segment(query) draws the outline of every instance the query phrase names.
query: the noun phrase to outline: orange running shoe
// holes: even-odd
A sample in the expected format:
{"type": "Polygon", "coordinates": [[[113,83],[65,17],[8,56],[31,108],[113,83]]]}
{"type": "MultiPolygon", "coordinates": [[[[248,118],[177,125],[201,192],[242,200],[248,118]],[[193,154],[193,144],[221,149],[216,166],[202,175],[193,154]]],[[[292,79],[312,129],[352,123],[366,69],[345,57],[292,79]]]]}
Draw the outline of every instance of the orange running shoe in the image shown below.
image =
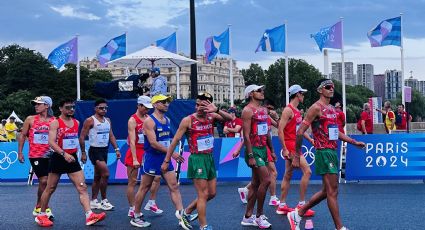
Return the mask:
{"type": "Polygon", "coordinates": [[[35,219],[36,222],[39,226],[44,227],[48,227],[53,226],[53,222],[50,220],[49,219],[47,215],[38,215],[35,219]]]}
{"type": "MultiPolygon", "coordinates": [[[[314,211],[310,209],[308,210],[307,210],[303,216],[304,217],[313,217],[315,215],[315,211],[314,211]]],[[[299,204],[298,204],[296,208],[299,209],[303,206],[299,204]]]]}
{"type": "Polygon", "coordinates": [[[284,206],[278,206],[277,210],[276,208],[276,213],[282,215],[286,215],[288,213],[292,211],[295,211],[293,210],[295,209],[291,208],[285,204],[284,206]]]}
{"type": "Polygon", "coordinates": [[[106,214],[107,213],[103,212],[98,214],[96,213],[91,213],[89,217],[87,218],[86,219],[86,224],[87,226],[92,225],[105,219],[106,215],[106,214]]]}

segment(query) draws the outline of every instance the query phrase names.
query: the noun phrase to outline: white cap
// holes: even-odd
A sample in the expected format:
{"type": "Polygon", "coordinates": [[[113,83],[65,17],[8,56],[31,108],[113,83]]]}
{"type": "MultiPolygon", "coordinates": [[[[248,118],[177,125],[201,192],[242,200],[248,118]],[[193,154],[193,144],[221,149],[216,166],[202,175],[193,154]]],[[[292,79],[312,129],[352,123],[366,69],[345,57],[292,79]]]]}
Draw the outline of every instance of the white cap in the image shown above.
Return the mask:
{"type": "Polygon", "coordinates": [[[294,95],[299,92],[307,92],[307,90],[302,88],[300,85],[291,85],[293,86],[289,87],[288,91],[289,95],[290,96],[294,95]]]}
{"type": "Polygon", "coordinates": [[[259,89],[263,88],[264,86],[265,85],[261,85],[261,86],[253,84],[254,85],[250,85],[245,88],[244,92],[245,98],[248,98],[250,93],[259,89]]]}
{"type": "Polygon", "coordinates": [[[138,96],[137,103],[140,104],[141,104],[147,108],[153,108],[152,104],[151,103],[151,98],[147,96],[140,96],[139,98],[138,96]]]}

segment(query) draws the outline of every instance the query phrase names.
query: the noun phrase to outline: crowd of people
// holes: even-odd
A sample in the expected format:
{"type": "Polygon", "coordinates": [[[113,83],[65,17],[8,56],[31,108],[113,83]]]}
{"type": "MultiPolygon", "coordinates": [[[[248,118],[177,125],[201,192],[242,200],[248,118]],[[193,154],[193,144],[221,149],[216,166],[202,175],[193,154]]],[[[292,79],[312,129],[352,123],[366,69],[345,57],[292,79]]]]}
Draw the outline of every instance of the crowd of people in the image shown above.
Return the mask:
{"type": "MultiPolygon", "coordinates": [[[[237,189],[242,202],[247,204],[246,209],[241,221],[241,225],[268,228],[272,227],[264,213],[264,206],[267,190],[270,194],[269,205],[274,207],[277,214],[287,216],[291,229],[298,229],[302,219],[317,214],[311,209],[325,198],[336,229],[346,229],[343,225],[340,217],[338,205],[338,168],[337,139],[361,148],[366,145],[349,137],[344,133],[345,117],[342,111],[342,103],[330,104],[334,91],[334,83],[328,79],[318,81],[316,90],[319,95],[319,100],[312,104],[305,113],[298,108],[304,101],[304,95],[307,90],[298,85],[293,85],[287,90],[290,101],[283,109],[281,115],[277,114],[274,104],[264,98],[265,87],[260,85],[248,85],[243,93],[248,103],[240,113],[233,107],[226,111],[217,107],[211,94],[204,92],[196,97],[195,111],[183,119],[174,135],[171,130],[169,118],[165,115],[172,98],[159,92],[151,96],[139,96],[135,113],[129,117],[127,142],[129,147],[123,159],[127,170],[128,182],[127,191],[129,224],[136,227],[147,227],[151,225],[142,213],[142,205],[149,191],[151,195],[143,209],[160,215],[164,212],[156,205],[156,197],[162,177],[166,182],[175,211],[178,224],[184,229],[193,229],[192,222],[198,219],[200,229],[212,229],[207,220],[207,205],[216,195],[217,176],[213,158],[214,144],[214,122],[224,122],[223,132],[227,137],[240,138],[238,148],[233,154],[234,159],[238,157],[244,147],[244,160],[251,170],[252,178],[248,185],[237,189]],[[171,157],[179,163],[188,161],[188,178],[193,179],[193,185],[197,192],[197,197],[184,208],[171,157]],[[315,174],[322,176],[323,187],[309,199],[305,198],[312,171],[301,151],[301,144],[304,138],[315,147],[315,174]],[[287,198],[293,171],[301,169],[302,175],[299,191],[299,200],[295,203],[289,202],[287,198]],[[280,198],[276,195],[277,173],[275,162],[277,161],[276,151],[280,151],[285,161],[285,170],[280,189],[280,198]],[[183,136],[187,137],[190,153],[189,159],[185,159],[175,150],[183,136]],[[271,141],[272,126],[276,129],[282,149],[274,149],[271,141]],[[139,170],[142,176],[140,186],[136,189],[139,170]]],[[[107,100],[100,99],[94,102],[94,114],[86,119],[80,132],[78,121],[73,118],[75,111],[75,102],[71,99],[65,99],[59,102],[60,116],[55,118],[52,111],[53,100],[47,96],[40,96],[31,101],[34,106],[36,114],[25,119],[21,133],[18,137],[18,160],[23,163],[27,157],[39,181],[37,196],[33,213],[38,226],[48,227],[53,225],[54,216],[49,201],[56,189],[61,175],[66,173],[77,190],[85,216],[86,225],[92,225],[107,218],[105,212],[95,213],[95,209],[105,211],[113,210],[114,206],[107,198],[109,171],[107,166],[109,143],[113,146],[117,159],[121,158],[121,153],[114,135],[111,120],[106,117],[108,106],[107,100]],[[88,158],[94,166],[94,176],[90,197],[82,169],[79,162],[86,163],[88,158]],[[23,149],[26,139],[29,143],[29,152],[24,156],[23,149]],[[85,148],[85,139],[88,138],[89,148],[85,148]],[[81,156],[76,155],[81,148],[81,156]]],[[[384,110],[380,110],[385,116],[385,123],[388,132],[396,128],[405,129],[408,118],[402,105],[398,106],[399,121],[389,102],[385,102],[384,110]]],[[[369,103],[365,103],[357,127],[363,134],[373,134],[373,125],[369,103]]],[[[8,127],[7,123],[1,127],[8,127]]]]}

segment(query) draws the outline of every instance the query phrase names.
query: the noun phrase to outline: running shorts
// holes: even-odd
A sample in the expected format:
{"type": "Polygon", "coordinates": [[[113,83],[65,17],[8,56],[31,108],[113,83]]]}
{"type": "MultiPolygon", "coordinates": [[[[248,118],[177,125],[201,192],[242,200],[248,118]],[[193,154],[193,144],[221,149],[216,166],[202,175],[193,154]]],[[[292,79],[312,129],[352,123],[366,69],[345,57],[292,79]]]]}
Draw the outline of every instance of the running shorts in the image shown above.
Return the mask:
{"type": "Polygon", "coordinates": [[[216,172],[214,160],[212,154],[205,154],[199,153],[201,154],[192,153],[189,157],[188,162],[188,166],[187,177],[191,179],[200,179],[211,180],[216,178],[216,172]]]}

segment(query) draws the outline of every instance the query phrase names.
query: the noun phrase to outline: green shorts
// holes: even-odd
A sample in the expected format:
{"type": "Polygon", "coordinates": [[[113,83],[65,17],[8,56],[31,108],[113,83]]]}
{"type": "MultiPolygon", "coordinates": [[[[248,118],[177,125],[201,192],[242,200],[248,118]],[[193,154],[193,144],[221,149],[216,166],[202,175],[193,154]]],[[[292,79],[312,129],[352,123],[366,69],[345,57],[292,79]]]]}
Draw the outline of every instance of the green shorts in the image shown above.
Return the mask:
{"type": "MultiPolygon", "coordinates": [[[[253,145],[252,149],[255,161],[256,161],[256,166],[259,167],[263,166],[267,166],[268,162],[267,154],[267,150],[266,146],[258,147],[254,147],[253,145]]],[[[245,151],[245,161],[248,166],[249,164],[249,159],[247,151],[245,151]]]]}
{"type": "Polygon", "coordinates": [[[212,154],[194,154],[192,153],[189,157],[188,164],[187,177],[191,179],[200,179],[211,180],[215,178],[216,178],[216,171],[213,156],[212,154]]]}
{"type": "Polygon", "coordinates": [[[320,150],[316,150],[315,157],[315,172],[317,175],[332,174],[338,174],[339,163],[337,155],[336,150],[330,149],[318,149],[320,150]]]}

